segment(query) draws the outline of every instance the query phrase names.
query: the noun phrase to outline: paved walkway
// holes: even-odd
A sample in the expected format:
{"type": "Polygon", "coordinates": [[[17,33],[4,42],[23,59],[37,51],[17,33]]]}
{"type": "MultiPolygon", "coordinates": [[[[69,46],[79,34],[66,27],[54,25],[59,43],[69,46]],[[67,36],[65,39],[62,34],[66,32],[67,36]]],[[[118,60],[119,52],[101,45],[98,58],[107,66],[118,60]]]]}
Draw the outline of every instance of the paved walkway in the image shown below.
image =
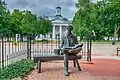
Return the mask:
{"type": "Polygon", "coordinates": [[[64,76],[63,69],[63,61],[57,61],[43,62],[42,65],[42,73],[37,73],[37,70],[36,69],[29,75],[27,80],[120,80],[120,56],[115,56],[116,54],[116,46],[114,46],[110,44],[94,44],[92,49],[92,63],[94,64],[89,64],[85,61],[83,60],[79,60],[79,62],[82,68],[82,71],[78,71],[77,68],[73,67],[73,63],[71,60],[69,63],[69,69],[70,75],[68,76],[64,76]]]}
{"type": "Polygon", "coordinates": [[[69,68],[70,76],[64,76],[63,71],[63,61],[57,61],[43,62],[42,65],[42,73],[37,73],[37,72],[36,68],[28,77],[28,80],[120,80],[120,60],[106,59],[96,59],[92,60],[93,64],[86,64],[86,61],[82,60],[84,61],[79,61],[79,62],[81,65],[83,71],[78,71],[77,68],[73,67],[73,63],[71,60],[69,63],[69,68]]]}

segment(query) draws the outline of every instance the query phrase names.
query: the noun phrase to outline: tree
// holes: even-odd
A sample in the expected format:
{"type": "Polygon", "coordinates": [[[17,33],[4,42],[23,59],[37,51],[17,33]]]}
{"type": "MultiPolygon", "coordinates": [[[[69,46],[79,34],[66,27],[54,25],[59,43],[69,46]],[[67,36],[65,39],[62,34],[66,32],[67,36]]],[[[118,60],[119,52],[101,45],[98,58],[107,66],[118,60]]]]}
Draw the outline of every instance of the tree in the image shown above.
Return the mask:
{"type": "Polygon", "coordinates": [[[51,21],[45,18],[40,18],[38,21],[38,27],[35,29],[37,29],[36,32],[44,35],[50,33],[48,32],[52,32],[52,25],[51,21]],[[40,31],[37,31],[39,27],[40,31]]]}
{"type": "MultiPolygon", "coordinates": [[[[13,14],[11,15],[10,11],[7,9],[5,2],[3,2],[0,0],[0,10],[1,12],[0,12],[0,34],[3,34],[4,33],[6,36],[10,36],[14,34],[15,35],[17,32],[21,30],[18,30],[17,24],[15,25],[15,21],[17,21],[16,19],[17,19],[18,17],[14,18],[13,14]]],[[[15,13],[13,12],[13,13],[15,13]]]]}
{"type": "Polygon", "coordinates": [[[91,2],[90,0],[78,0],[78,5],[77,3],[78,10],[75,15],[73,19],[73,23],[74,31],[77,35],[81,37],[81,39],[85,36],[89,35],[89,33],[93,31],[93,30],[95,31],[97,31],[93,29],[95,29],[97,24],[97,20],[98,22],[97,17],[97,11],[96,4],[91,2]]]}
{"type": "Polygon", "coordinates": [[[9,10],[7,10],[6,6],[4,1],[0,0],[0,34],[9,34],[10,31],[11,33],[10,28],[10,14],[9,10]]]}
{"type": "Polygon", "coordinates": [[[23,34],[29,34],[33,35],[35,31],[35,29],[34,24],[35,26],[34,22],[38,20],[37,19],[36,15],[34,15],[30,12],[32,11],[24,11],[23,14],[24,16],[22,22],[22,26],[21,24],[20,28],[23,34]]]}
{"type": "Polygon", "coordinates": [[[11,27],[13,31],[14,34],[22,34],[22,32],[20,28],[22,25],[22,21],[24,17],[23,12],[18,10],[19,9],[14,9],[14,10],[11,16],[11,27]]]}
{"type": "Polygon", "coordinates": [[[42,34],[47,34],[52,31],[52,24],[48,19],[44,18],[40,17],[42,18],[37,18],[37,16],[33,14],[29,11],[24,11],[24,17],[22,21],[22,26],[19,28],[21,29],[23,34],[27,34],[35,36],[35,35],[42,34]]]}
{"type": "Polygon", "coordinates": [[[37,18],[37,16],[30,11],[26,10],[27,11],[21,11],[18,9],[14,9],[14,10],[11,14],[10,12],[7,8],[5,2],[1,0],[0,1],[0,34],[3,33],[4,33],[8,36],[13,35],[15,36],[16,34],[29,35],[27,34],[31,35],[35,35],[33,36],[40,34],[47,34],[52,31],[52,24],[48,19],[44,18],[37,18]]]}
{"type": "MultiPolygon", "coordinates": [[[[108,28],[108,33],[109,31],[110,36],[113,36],[113,33],[115,36],[114,32],[116,32],[114,30],[118,27],[120,26],[120,7],[119,3],[120,5],[120,0],[111,0],[110,2],[109,0],[109,4],[108,2],[106,7],[105,5],[104,11],[103,11],[101,19],[105,21],[102,22],[104,23],[102,24],[108,28]]],[[[114,37],[114,39],[115,39],[115,38],[114,37]]]]}
{"type": "Polygon", "coordinates": [[[112,36],[114,31],[114,27],[112,26],[118,25],[119,21],[119,18],[120,17],[119,15],[119,9],[118,7],[120,6],[116,6],[120,3],[118,1],[120,0],[115,1],[117,0],[105,0],[99,1],[96,3],[94,3],[89,0],[78,0],[78,5],[77,3],[78,10],[75,15],[73,21],[74,32],[76,32],[76,34],[82,37],[87,35],[90,33],[88,32],[94,31],[96,35],[96,39],[99,40],[100,40],[107,36],[108,37],[112,36]],[[116,7],[117,9],[115,9],[116,7]]]}

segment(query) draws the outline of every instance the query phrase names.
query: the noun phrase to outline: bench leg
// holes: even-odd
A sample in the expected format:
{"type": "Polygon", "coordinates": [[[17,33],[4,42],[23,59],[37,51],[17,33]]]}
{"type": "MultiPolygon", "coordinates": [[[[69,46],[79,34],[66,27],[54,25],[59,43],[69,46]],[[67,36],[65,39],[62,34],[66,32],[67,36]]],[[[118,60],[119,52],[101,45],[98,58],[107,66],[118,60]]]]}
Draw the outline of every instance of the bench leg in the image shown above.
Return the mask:
{"type": "Polygon", "coordinates": [[[38,65],[37,63],[38,69],[38,73],[42,72],[41,71],[41,61],[38,61],[38,65]]]}
{"type": "Polygon", "coordinates": [[[118,49],[117,51],[117,57],[118,55],[118,49]]]}
{"type": "Polygon", "coordinates": [[[76,67],[76,62],[77,61],[73,60],[74,67],[76,67]]]}
{"type": "Polygon", "coordinates": [[[38,63],[36,63],[36,69],[38,69],[38,63]]]}
{"type": "Polygon", "coordinates": [[[82,70],[79,64],[78,60],[76,60],[77,66],[79,71],[83,71],[82,70]]]}
{"type": "Polygon", "coordinates": [[[69,75],[68,70],[68,54],[64,54],[64,75],[67,76],[69,75]]]}

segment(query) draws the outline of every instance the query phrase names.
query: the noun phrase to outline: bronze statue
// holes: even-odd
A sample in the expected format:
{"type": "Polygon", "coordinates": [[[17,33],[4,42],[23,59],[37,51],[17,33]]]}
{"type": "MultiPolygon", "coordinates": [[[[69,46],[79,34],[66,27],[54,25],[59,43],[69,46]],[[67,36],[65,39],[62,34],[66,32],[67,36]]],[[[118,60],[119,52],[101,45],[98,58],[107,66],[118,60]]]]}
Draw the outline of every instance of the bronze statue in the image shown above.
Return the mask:
{"type": "MultiPolygon", "coordinates": [[[[73,27],[71,26],[69,26],[65,29],[67,29],[67,34],[66,35],[62,37],[61,48],[65,49],[73,47],[77,44],[78,44],[77,36],[74,35],[72,31],[73,27]]],[[[68,73],[68,56],[72,55],[76,55],[71,53],[69,54],[67,54],[66,51],[65,53],[63,49],[64,57],[64,75],[66,76],[70,75],[68,73]]]]}
{"type": "Polygon", "coordinates": [[[78,44],[79,44],[78,41],[77,37],[74,33],[73,35],[72,29],[73,31],[73,27],[71,26],[67,26],[66,30],[67,28],[67,34],[66,35],[62,37],[61,46],[61,48],[66,48],[73,47],[78,44]]]}

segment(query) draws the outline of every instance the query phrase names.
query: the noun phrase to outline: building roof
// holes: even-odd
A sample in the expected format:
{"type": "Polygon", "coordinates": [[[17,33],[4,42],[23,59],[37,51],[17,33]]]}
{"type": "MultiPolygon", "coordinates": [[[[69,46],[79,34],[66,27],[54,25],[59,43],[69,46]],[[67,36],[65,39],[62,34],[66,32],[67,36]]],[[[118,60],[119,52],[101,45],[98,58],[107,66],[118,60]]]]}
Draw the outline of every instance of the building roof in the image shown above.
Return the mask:
{"type": "Polygon", "coordinates": [[[58,1],[58,6],[56,8],[56,15],[54,16],[49,17],[49,19],[53,24],[57,23],[58,24],[62,23],[63,24],[71,24],[72,22],[72,20],[69,20],[61,15],[61,9],[62,9],[59,5],[59,0],[58,1]]]}

